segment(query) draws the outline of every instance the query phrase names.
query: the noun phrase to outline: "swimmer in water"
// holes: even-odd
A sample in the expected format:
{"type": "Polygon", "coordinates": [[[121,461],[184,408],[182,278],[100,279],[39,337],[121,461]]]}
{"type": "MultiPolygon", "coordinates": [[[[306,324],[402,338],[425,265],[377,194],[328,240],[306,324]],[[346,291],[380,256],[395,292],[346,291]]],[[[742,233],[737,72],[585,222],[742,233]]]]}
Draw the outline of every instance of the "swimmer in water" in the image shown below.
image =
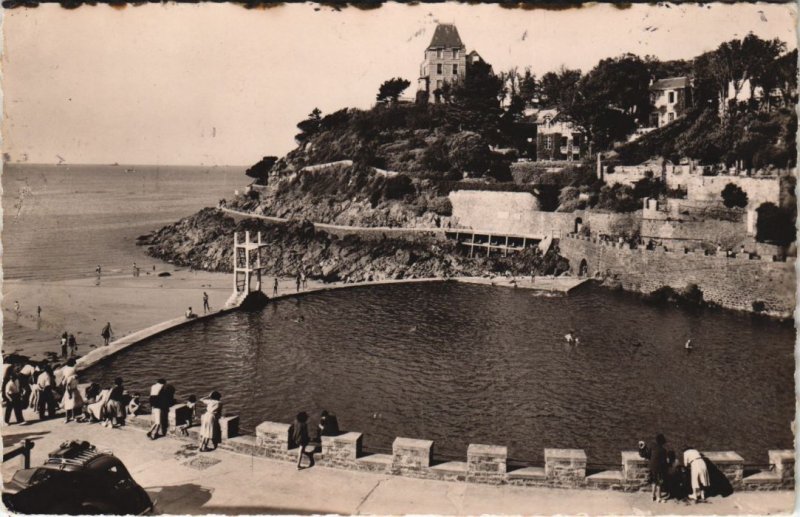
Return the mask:
{"type": "Polygon", "coordinates": [[[690,351],[693,349],[692,342],[691,344],[692,340],[690,339],[688,339],[685,344],[685,350],[690,351]]]}
{"type": "Polygon", "coordinates": [[[572,332],[568,332],[564,337],[568,345],[569,344],[574,344],[576,340],[575,339],[572,332]]]}

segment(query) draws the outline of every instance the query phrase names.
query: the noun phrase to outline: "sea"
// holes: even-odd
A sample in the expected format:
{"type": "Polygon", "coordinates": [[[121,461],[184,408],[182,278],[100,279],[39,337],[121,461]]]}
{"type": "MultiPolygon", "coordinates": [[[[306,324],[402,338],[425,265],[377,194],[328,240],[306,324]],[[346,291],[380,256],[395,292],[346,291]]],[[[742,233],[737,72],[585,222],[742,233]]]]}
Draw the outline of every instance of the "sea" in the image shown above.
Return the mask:
{"type": "Polygon", "coordinates": [[[216,205],[221,198],[231,198],[236,190],[242,190],[250,181],[244,174],[246,167],[127,165],[60,165],[5,164],[2,175],[3,228],[2,233],[2,262],[4,279],[56,280],[92,276],[99,264],[104,274],[130,272],[134,261],[139,268],[148,269],[162,262],[147,256],[143,248],[136,246],[136,238],[194,213],[203,207],[216,205]]]}

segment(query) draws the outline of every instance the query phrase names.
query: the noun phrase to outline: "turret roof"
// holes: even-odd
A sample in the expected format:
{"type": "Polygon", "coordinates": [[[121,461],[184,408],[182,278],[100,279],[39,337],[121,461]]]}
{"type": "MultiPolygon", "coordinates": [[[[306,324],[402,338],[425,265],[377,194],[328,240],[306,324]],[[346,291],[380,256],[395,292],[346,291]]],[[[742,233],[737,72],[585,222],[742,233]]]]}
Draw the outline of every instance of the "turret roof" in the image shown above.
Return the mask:
{"type": "Polygon", "coordinates": [[[451,24],[439,24],[436,28],[428,49],[449,48],[466,48],[460,38],[458,31],[455,25],[451,24]]]}

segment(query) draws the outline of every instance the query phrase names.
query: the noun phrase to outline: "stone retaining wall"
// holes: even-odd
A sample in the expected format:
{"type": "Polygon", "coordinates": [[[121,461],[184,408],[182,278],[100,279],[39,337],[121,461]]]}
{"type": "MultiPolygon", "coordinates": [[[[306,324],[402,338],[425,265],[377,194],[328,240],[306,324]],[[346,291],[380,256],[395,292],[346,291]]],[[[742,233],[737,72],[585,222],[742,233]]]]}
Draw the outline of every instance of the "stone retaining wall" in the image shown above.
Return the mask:
{"type": "Polygon", "coordinates": [[[665,286],[681,291],[689,284],[696,284],[703,292],[704,300],[729,309],[751,312],[755,310],[754,304],[762,308],[765,314],[783,318],[791,318],[795,308],[795,261],[792,257],[785,262],[775,262],[772,257],[753,258],[747,253],[732,257],[718,256],[708,256],[700,253],[666,250],[662,246],[650,251],[643,248],[632,249],[626,244],[611,243],[585,237],[571,235],[561,239],[559,245],[561,255],[568,259],[573,273],[577,274],[581,264],[585,259],[589,276],[610,274],[618,277],[624,289],[647,294],[665,286]]]}
{"type": "MultiPolygon", "coordinates": [[[[324,436],[315,453],[316,465],[343,469],[428,479],[477,483],[566,488],[607,489],[627,491],[647,490],[647,461],[639,457],[636,451],[623,451],[619,468],[590,474],[587,470],[587,454],[581,449],[544,449],[544,467],[533,466],[508,470],[508,452],[505,446],[470,444],[467,450],[466,461],[435,462],[433,453],[434,441],[397,437],[393,443],[392,454],[366,454],[362,448],[363,434],[356,432],[347,432],[334,436],[324,436]]],[[[703,453],[727,478],[735,490],[766,490],[793,489],[795,454],[794,450],[769,450],[770,469],[746,475],[744,459],[734,451],[712,451],[703,453]]],[[[277,460],[295,462],[299,451],[291,441],[289,424],[266,421],[257,426],[255,436],[238,436],[238,416],[228,416],[221,419],[222,435],[221,449],[244,454],[277,460]]],[[[184,404],[177,404],[170,409],[168,436],[182,438],[174,426],[185,422],[186,409],[184,404]]],[[[151,418],[147,415],[130,416],[129,425],[141,428],[149,428],[151,418]]],[[[188,428],[188,439],[198,440],[198,427],[188,428]]]]}

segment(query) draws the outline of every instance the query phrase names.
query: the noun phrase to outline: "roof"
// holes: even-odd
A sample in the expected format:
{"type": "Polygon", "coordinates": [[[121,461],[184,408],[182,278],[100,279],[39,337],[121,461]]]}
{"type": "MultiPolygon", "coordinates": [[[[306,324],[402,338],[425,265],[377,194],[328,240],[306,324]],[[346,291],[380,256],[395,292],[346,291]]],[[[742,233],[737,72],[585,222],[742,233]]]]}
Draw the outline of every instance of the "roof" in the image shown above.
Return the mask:
{"type": "Polygon", "coordinates": [[[459,36],[456,26],[452,24],[439,24],[436,28],[428,49],[445,48],[463,48],[465,47],[459,36]]]}
{"type": "Polygon", "coordinates": [[[654,81],[650,88],[650,89],[655,90],[678,89],[681,88],[685,88],[689,86],[689,82],[688,77],[682,76],[680,77],[672,77],[661,79],[654,81]]]}
{"type": "Polygon", "coordinates": [[[535,114],[536,118],[536,123],[540,124],[545,123],[546,118],[553,121],[557,118],[560,113],[557,109],[542,109],[535,114]]]}

